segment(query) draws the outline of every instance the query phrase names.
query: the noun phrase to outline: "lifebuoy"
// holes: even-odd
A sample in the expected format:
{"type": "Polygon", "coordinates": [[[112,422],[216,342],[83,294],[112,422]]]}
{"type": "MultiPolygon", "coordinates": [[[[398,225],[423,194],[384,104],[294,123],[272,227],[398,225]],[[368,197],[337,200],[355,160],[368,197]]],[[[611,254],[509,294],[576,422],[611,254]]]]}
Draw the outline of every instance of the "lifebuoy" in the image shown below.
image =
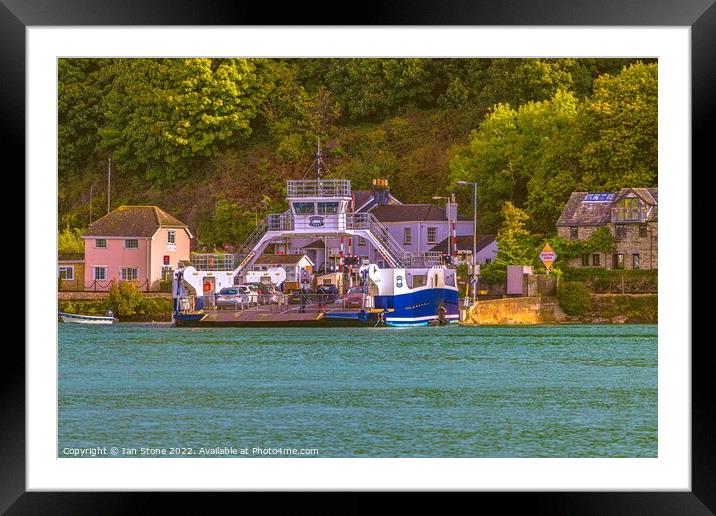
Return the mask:
{"type": "Polygon", "coordinates": [[[211,282],[207,281],[205,281],[203,285],[203,290],[204,292],[208,292],[211,291],[211,282]]]}

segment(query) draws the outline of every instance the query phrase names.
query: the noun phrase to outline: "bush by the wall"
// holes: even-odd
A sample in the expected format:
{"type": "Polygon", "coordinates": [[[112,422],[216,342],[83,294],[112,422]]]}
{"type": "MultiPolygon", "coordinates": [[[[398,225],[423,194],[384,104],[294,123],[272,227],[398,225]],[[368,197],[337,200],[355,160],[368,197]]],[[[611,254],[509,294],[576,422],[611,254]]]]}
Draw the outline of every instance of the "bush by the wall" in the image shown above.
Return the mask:
{"type": "Polygon", "coordinates": [[[585,315],[592,307],[592,302],[590,289],[581,282],[565,281],[561,281],[557,290],[557,297],[562,308],[567,315],[585,315]]]}
{"type": "Polygon", "coordinates": [[[143,301],[143,296],[139,288],[136,283],[127,281],[121,281],[112,285],[109,292],[108,299],[109,304],[115,315],[122,317],[136,315],[143,301]]]}
{"type": "Polygon", "coordinates": [[[576,281],[584,283],[591,291],[598,293],[654,293],[658,291],[658,269],[629,269],[613,270],[601,268],[580,268],[562,267],[562,279],[569,281],[576,281]]]}
{"type": "Polygon", "coordinates": [[[616,316],[625,316],[628,323],[658,323],[658,295],[599,295],[593,297],[593,305],[592,309],[593,315],[603,318],[612,318],[616,316]]]}

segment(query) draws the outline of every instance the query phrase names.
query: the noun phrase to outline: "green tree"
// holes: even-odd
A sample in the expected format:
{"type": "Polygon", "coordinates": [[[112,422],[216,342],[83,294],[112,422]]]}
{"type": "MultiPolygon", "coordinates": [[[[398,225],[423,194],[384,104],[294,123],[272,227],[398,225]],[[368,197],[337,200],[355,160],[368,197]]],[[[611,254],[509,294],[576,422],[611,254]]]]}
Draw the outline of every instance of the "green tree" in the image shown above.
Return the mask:
{"type": "Polygon", "coordinates": [[[104,124],[105,98],[114,79],[110,59],[71,59],[63,58],[58,60],[58,170],[61,178],[69,173],[75,175],[87,166],[88,162],[96,159],[95,149],[99,143],[98,129],[104,124]]]}
{"type": "Polygon", "coordinates": [[[260,107],[260,112],[269,133],[276,143],[276,152],[281,158],[291,161],[299,161],[307,155],[307,150],[315,148],[317,138],[326,141],[333,131],[334,124],[341,114],[340,105],[331,92],[325,86],[319,86],[314,93],[309,93],[299,81],[298,74],[299,66],[289,61],[265,62],[261,68],[267,83],[271,84],[260,107]]]}
{"type": "Polygon", "coordinates": [[[99,130],[102,147],[110,149],[118,168],[128,170],[144,170],[147,179],[157,181],[169,180],[186,174],[194,160],[212,156],[219,148],[246,138],[252,133],[250,122],[255,118],[266,90],[261,79],[256,72],[256,63],[249,59],[193,59],[117,59],[112,63],[116,77],[106,98],[106,125],[99,130]]]}
{"type": "Polygon", "coordinates": [[[573,135],[578,102],[574,94],[559,90],[550,100],[528,103],[515,109],[505,104],[496,105],[480,124],[479,129],[472,132],[469,145],[457,148],[449,165],[452,181],[464,180],[477,182],[480,189],[480,207],[482,230],[494,231],[499,223],[499,212],[504,201],[508,200],[517,206],[526,206],[533,230],[545,232],[553,231],[555,222],[564,204],[577,182],[578,174],[577,155],[579,144],[573,135]]]}
{"type": "Polygon", "coordinates": [[[430,100],[430,86],[428,82],[429,75],[425,60],[412,58],[393,59],[352,58],[331,60],[326,76],[327,85],[337,96],[343,109],[351,120],[372,119],[385,116],[410,104],[419,105],[430,100]]]}
{"type": "Polygon", "coordinates": [[[597,79],[594,84],[594,93],[581,107],[579,117],[579,128],[586,143],[579,156],[582,171],[582,187],[592,191],[613,191],[623,187],[648,187],[657,185],[658,155],[658,65],[638,63],[625,68],[617,76],[605,75],[597,79]]]}
{"type": "Polygon", "coordinates": [[[535,245],[534,240],[529,232],[526,228],[526,223],[529,218],[528,214],[508,201],[503,206],[501,211],[503,219],[503,223],[498,232],[496,238],[498,249],[494,262],[497,266],[504,267],[508,265],[524,265],[531,264],[535,258],[534,249],[535,245]]]}
{"type": "Polygon", "coordinates": [[[69,226],[58,233],[58,253],[84,253],[84,249],[83,230],[76,228],[70,228],[69,226]]]}
{"type": "Polygon", "coordinates": [[[256,227],[257,223],[263,220],[270,211],[278,211],[274,203],[268,196],[264,196],[252,207],[245,203],[239,203],[220,196],[216,201],[212,218],[203,221],[199,226],[198,237],[202,248],[209,249],[234,249],[241,245],[256,227]]]}

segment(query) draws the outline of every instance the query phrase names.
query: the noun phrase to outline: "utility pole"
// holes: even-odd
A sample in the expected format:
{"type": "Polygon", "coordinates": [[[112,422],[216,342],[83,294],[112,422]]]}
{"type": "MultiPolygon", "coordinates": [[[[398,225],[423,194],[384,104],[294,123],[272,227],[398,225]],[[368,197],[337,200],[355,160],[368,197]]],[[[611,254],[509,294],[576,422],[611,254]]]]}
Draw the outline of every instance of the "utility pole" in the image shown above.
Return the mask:
{"type": "Polygon", "coordinates": [[[476,301],[477,285],[477,227],[476,221],[477,205],[477,182],[458,181],[457,183],[461,185],[472,185],[473,189],[473,242],[472,265],[472,302],[476,301]]]}
{"type": "Polygon", "coordinates": [[[110,204],[111,182],[111,157],[109,157],[108,160],[108,174],[107,179],[108,183],[107,184],[107,214],[111,213],[110,212],[110,204]]]}

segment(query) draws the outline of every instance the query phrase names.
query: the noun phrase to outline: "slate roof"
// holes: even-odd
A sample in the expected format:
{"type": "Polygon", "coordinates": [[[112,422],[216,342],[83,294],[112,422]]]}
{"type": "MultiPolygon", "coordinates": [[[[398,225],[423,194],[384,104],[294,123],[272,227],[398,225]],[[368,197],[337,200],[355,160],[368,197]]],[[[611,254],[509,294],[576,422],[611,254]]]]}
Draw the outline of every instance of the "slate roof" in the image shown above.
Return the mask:
{"type": "MultiPolygon", "coordinates": [[[[456,236],[458,250],[467,250],[472,251],[473,247],[473,238],[471,234],[466,236],[456,236]]],[[[477,252],[479,252],[494,241],[495,241],[495,235],[478,235],[477,244],[477,252]]],[[[447,237],[428,251],[447,253],[448,251],[448,240],[447,237]]]]}
{"type": "MultiPolygon", "coordinates": [[[[447,221],[446,211],[444,207],[438,206],[431,204],[403,204],[401,205],[382,205],[376,207],[370,211],[380,222],[398,222],[421,221],[443,222],[447,221]]],[[[471,218],[459,215],[457,220],[472,220],[471,218]]]]}
{"type": "Polygon", "coordinates": [[[123,205],[91,224],[85,233],[85,237],[143,237],[150,238],[161,227],[171,227],[184,228],[188,230],[188,226],[163,210],[156,206],[131,206],[123,205]]]}
{"type": "MultiPolygon", "coordinates": [[[[590,192],[573,192],[566,204],[556,223],[556,226],[600,226],[606,224],[611,219],[611,209],[614,203],[621,199],[625,195],[629,192],[633,191],[648,204],[658,206],[658,188],[623,188],[616,192],[613,201],[585,201],[585,196],[590,192]]],[[[655,209],[650,216],[649,220],[655,219],[656,215],[655,209]]]]}
{"type": "MultiPolygon", "coordinates": [[[[353,190],[356,211],[365,212],[369,211],[378,204],[377,203],[374,198],[373,191],[369,190],[353,190]]],[[[388,193],[389,197],[388,202],[391,204],[403,204],[398,200],[392,194],[388,193]]]]}
{"type": "Polygon", "coordinates": [[[303,254],[264,254],[256,260],[255,264],[268,265],[274,264],[281,265],[297,265],[305,256],[311,264],[312,263],[310,259],[303,254]]]}
{"type": "Polygon", "coordinates": [[[566,204],[556,224],[558,226],[598,226],[606,224],[610,218],[612,201],[594,202],[584,202],[584,199],[588,192],[573,192],[566,204]]]}
{"type": "Polygon", "coordinates": [[[357,210],[370,200],[373,198],[372,192],[369,190],[353,190],[354,198],[354,202],[356,211],[357,210]]]}
{"type": "Polygon", "coordinates": [[[302,246],[301,248],[306,249],[325,249],[325,245],[323,239],[319,239],[312,242],[307,245],[302,246]]]}

